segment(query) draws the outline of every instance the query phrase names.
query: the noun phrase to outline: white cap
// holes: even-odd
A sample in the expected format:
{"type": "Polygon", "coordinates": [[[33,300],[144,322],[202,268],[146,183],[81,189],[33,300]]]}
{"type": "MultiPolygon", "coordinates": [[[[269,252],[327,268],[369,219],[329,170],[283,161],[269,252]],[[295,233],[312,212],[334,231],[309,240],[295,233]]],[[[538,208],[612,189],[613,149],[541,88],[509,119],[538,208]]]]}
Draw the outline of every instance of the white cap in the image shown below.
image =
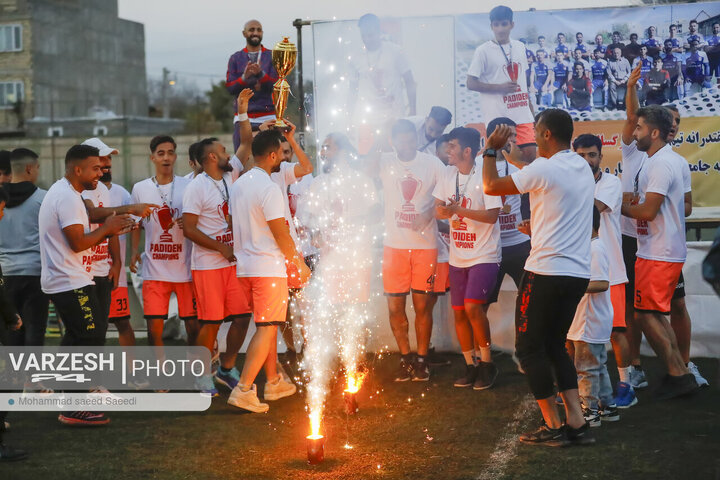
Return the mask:
{"type": "Polygon", "coordinates": [[[95,137],[86,140],[81,144],[96,147],[99,151],[99,156],[117,155],[119,153],[117,149],[109,147],[102,141],[99,138],[95,137]]]}

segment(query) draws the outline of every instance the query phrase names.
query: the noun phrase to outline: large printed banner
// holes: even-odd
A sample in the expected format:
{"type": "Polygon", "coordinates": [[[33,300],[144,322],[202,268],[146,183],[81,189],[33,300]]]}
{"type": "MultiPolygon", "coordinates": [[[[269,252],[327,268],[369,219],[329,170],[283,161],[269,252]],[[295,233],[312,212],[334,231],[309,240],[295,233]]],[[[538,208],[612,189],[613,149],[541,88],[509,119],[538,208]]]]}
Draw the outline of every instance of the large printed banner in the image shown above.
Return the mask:
{"type": "MultiPolygon", "coordinates": [[[[700,207],[720,206],[720,117],[698,117],[682,119],[680,129],[674,143],[675,150],[687,160],[691,173],[694,205],[700,207]]],[[[601,136],[603,140],[603,160],[602,167],[607,172],[615,174],[621,173],[621,133],[623,126],[623,121],[598,121],[594,122],[575,122],[575,135],[590,133],[601,136]]]]}
{"type": "MultiPolygon", "coordinates": [[[[548,11],[514,12],[514,26],[510,37],[524,42],[529,65],[519,83],[535,85],[538,95],[529,95],[538,108],[553,106],[570,111],[575,120],[607,120],[624,118],[624,112],[614,104],[622,101],[625,93],[624,85],[611,85],[607,73],[613,54],[607,53],[595,59],[594,50],[599,48],[607,52],[607,47],[618,47],[625,67],[631,67],[638,62],[643,63],[643,78],[640,96],[643,102],[662,104],[670,102],[677,104],[683,117],[720,115],[720,92],[716,85],[720,60],[719,33],[713,33],[713,25],[720,21],[720,2],[625,8],[607,8],[548,11]],[[577,96],[571,95],[568,89],[576,64],[581,62],[586,80],[574,83],[577,96]],[[654,72],[653,58],[661,58],[660,71],[654,72]],[[538,50],[543,50],[544,67],[539,66],[538,50]],[[670,38],[671,52],[664,52],[664,42],[670,38]],[[587,89],[590,99],[579,94],[587,89]],[[621,37],[613,39],[613,32],[618,32],[621,37]]],[[[467,75],[475,50],[483,43],[494,40],[488,13],[459,15],[455,19],[455,59],[456,111],[459,124],[487,122],[493,119],[483,117],[484,107],[480,101],[480,94],[467,88],[467,75]]]]}

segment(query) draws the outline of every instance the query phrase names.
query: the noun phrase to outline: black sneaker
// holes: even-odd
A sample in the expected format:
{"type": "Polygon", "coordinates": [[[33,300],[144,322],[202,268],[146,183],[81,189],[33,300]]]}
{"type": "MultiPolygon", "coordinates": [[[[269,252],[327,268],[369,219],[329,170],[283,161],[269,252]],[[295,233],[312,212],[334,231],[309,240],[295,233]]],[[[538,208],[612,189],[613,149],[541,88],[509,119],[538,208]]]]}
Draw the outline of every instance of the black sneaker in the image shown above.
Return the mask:
{"type": "Polygon", "coordinates": [[[465,375],[454,382],[454,386],[460,388],[471,387],[474,383],[477,376],[477,368],[473,365],[466,365],[466,370],[465,375]]]}
{"type": "Polygon", "coordinates": [[[428,362],[429,366],[434,367],[451,366],[451,361],[447,358],[437,353],[434,347],[431,347],[428,352],[427,359],[428,357],[428,362]]]}
{"type": "Polygon", "coordinates": [[[494,363],[490,362],[481,362],[477,366],[478,373],[473,386],[473,390],[484,390],[492,387],[498,375],[498,370],[494,363]]]}
{"type": "Polygon", "coordinates": [[[566,440],[569,445],[590,445],[595,443],[595,439],[590,430],[591,426],[587,421],[584,425],[576,429],[566,425],[564,427],[566,440]]]}
{"type": "Polygon", "coordinates": [[[422,382],[429,381],[430,374],[428,362],[418,358],[414,365],[412,369],[412,382],[422,382]]]}
{"type": "Polygon", "coordinates": [[[110,419],[101,412],[79,411],[73,411],[75,412],[60,413],[58,419],[62,423],[71,426],[92,427],[105,425],[109,423],[110,419]]]}
{"type": "Polygon", "coordinates": [[[658,400],[665,400],[691,394],[696,392],[700,388],[697,383],[693,374],[689,373],[681,376],[676,376],[666,375],[661,384],[655,391],[655,398],[658,400]]]}
{"type": "Polygon", "coordinates": [[[400,365],[396,374],[394,381],[397,382],[404,382],[412,380],[413,369],[411,363],[406,361],[405,359],[400,359],[400,365]]]}
{"type": "Polygon", "coordinates": [[[28,455],[26,451],[8,446],[4,444],[0,443],[0,462],[5,462],[16,461],[26,459],[28,455]]]}
{"type": "Polygon", "coordinates": [[[566,446],[567,442],[564,429],[562,428],[553,429],[547,426],[544,421],[537,430],[519,435],[519,441],[526,444],[533,445],[540,445],[554,447],[562,447],[566,446]]]}
{"type": "Polygon", "coordinates": [[[618,408],[614,405],[602,407],[599,411],[600,419],[603,422],[615,422],[620,420],[620,416],[618,408]]]}

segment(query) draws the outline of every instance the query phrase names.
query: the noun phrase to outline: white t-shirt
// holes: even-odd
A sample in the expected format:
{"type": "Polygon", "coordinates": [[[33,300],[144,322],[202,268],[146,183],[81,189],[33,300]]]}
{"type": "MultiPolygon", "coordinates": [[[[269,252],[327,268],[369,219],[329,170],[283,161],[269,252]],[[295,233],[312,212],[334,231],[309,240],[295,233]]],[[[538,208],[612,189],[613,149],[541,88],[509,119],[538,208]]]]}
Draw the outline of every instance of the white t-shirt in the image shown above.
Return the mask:
{"type": "Polygon", "coordinates": [[[237,212],[233,217],[234,250],[237,261],[237,277],[287,277],[285,259],[268,225],[268,221],[284,217],[284,201],[287,197],[264,170],[256,166],[238,179],[231,188],[230,199],[230,213],[237,212]]]}
{"type": "Polygon", "coordinates": [[[154,177],[146,179],[135,184],[132,190],[132,203],[150,203],[160,205],[161,209],[156,209],[149,217],[142,219],[142,225],[145,231],[145,248],[142,257],[142,279],[147,280],[162,281],[174,283],[182,283],[191,281],[190,258],[191,242],[185,238],[182,230],[175,221],[181,217],[183,209],[183,196],[186,188],[191,181],[183,177],[175,175],[173,182],[163,185],[156,185],[154,177]],[[172,220],[170,229],[165,230],[172,220]]]}
{"type": "MultiPolygon", "coordinates": [[[[315,178],[306,194],[302,197],[297,214],[302,223],[312,230],[321,234],[324,242],[327,246],[350,256],[345,264],[333,265],[333,268],[354,267],[361,268],[370,266],[372,255],[372,234],[369,216],[374,206],[379,202],[377,192],[373,182],[369,177],[347,165],[336,164],[332,172],[322,174],[315,178]]],[[[327,253],[322,250],[320,258],[327,253]]]]}
{"type": "MultiPolygon", "coordinates": [[[[449,262],[451,266],[463,268],[483,263],[499,263],[501,259],[500,234],[500,227],[498,222],[490,224],[453,215],[450,221],[450,249],[449,262]],[[457,229],[453,225],[458,219],[460,223],[457,229]]],[[[460,174],[457,168],[453,166],[447,166],[445,174],[438,182],[433,192],[434,197],[445,202],[449,199],[460,202],[461,207],[473,210],[489,210],[502,207],[502,201],[500,197],[486,195],[483,190],[481,166],[476,166],[471,174],[467,175],[460,174]]]]}
{"type": "Polygon", "coordinates": [[[196,176],[194,171],[191,171],[183,177],[189,180],[193,180],[195,177],[196,176]]]}
{"type": "Polygon", "coordinates": [[[380,176],[384,194],[385,246],[402,249],[437,249],[437,226],[434,214],[434,202],[433,191],[437,182],[444,176],[445,167],[437,157],[417,151],[414,159],[406,162],[400,161],[393,152],[382,154],[380,165],[380,176]],[[416,219],[423,214],[428,215],[428,220],[422,225],[415,225],[416,219]]]}
{"type": "Polygon", "coordinates": [[[637,256],[644,259],[668,262],[684,263],[687,253],[684,208],[685,183],[683,170],[687,170],[676,154],[668,143],[651,157],[647,159],[638,176],[639,202],[644,203],[647,193],[659,193],[665,197],[654,220],[650,221],[637,220],[638,251],[637,256]]]}
{"type": "Polygon", "coordinates": [[[85,233],[90,231],[88,215],[80,192],[74,189],[66,178],[62,178],[51,186],[44,198],[39,211],[39,233],[41,260],[41,289],[47,294],[64,292],[94,284],[91,272],[92,258],[92,250],[88,249],[81,252],[73,252],[62,230],[71,225],[82,225],[85,233]]]}
{"type": "MultiPolygon", "coordinates": [[[[621,139],[622,164],[621,162],[622,172],[621,178],[622,190],[625,194],[634,192],[636,177],[639,169],[644,163],[647,158],[646,153],[638,150],[634,140],[627,146],[621,139]]],[[[637,239],[637,228],[635,220],[628,217],[622,216],[621,221],[621,229],[622,235],[630,236],[637,239]]]]}
{"type": "Polygon", "coordinates": [[[241,162],[237,156],[233,155],[231,158],[229,163],[233,169],[231,173],[232,182],[234,183],[239,177],[244,168],[241,162]]]}
{"type": "Polygon", "coordinates": [[[312,243],[311,237],[301,221],[298,217],[298,206],[302,204],[312,186],[315,177],[311,175],[305,175],[297,182],[289,186],[288,193],[288,199],[289,209],[292,217],[295,230],[297,233],[300,245],[299,246],[304,258],[319,253],[312,243]]]}
{"type": "Polygon", "coordinates": [[[402,116],[406,109],[406,102],[404,90],[403,76],[410,71],[410,65],[400,46],[394,43],[383,40],[379,48],[373,51],[369,51],[365,48],[357,55],[352,56],[350,68],[358,80],[357,102],[359,106],[369,106],[371,110],[368,114],[365,109],[356,108],[356,113],[376,120],[385,116],[402,116]]]}
{"type": "MultiPolygon", "coordinates": [[[[529,237],[517,229],[518,223],[522,222],[521,203],[521,195],[508,195],[500,197],[503,205],[509,205],[510,211],[506,214],[501,209],[498,221],[500,226],[501,240],[501,247],[507,247],[514,246],[529,241],[529,237]]],[[[518,171],[519,169],[506,161],[497,161],[498,176],[504,177],[518,171]]]]}
{"type": "MultiPolygon", "coordinates": [[[[106,237],[101,243],[92,247],[91,249],[93,253],[91,272],[94,277],[106,277],[109,273],[111,264],[109,250],[109,243],[106,237]]],[[[81,195],[83,199],[90,200],[95,207],[111,207],[111,200],[108,188],[102,182],[98,182],[97,187],[93,190],[84,190],[81,195]]],[[[91,224],[89,229],[94,230],[100,227],[100,224],[91,224]]]]}
{"type": "Polygon", "coordinates": [[[283,193],[284,212],[285,212],[284,216],[290,231],[290,234],[297,248],[300,249],[301,245],[295,226],[292,213],[289,204],[288,187],[298,181],[298,179],[295,175],[294,170],[296,163],[292,163],[283,161],[280,165],[280,171],[272,173],[270,176],[272,181],[278,185],[283,193]]]}
{"type": "Polygon", "coordinates": [[[590,246],[594,184],[594,180],[590,167],[584,159],[569,149],[557,153],[550,158],[540,157],[527,166],[510,175],[520,193],[530,192],[531,218],[531,251],[524,269],[538,274],[590,278],[590,246]]]}
{"type": "MultiPolygon", "coordinates": [[[[227,222],[226,215],[229,215],[229,195],[232,184],[232,176],[231,172],[225,172],[221,181],[215,180],[205,173],[198,175],[185,189],[183,200],[183,213],[198,215],[197,228],[203,233],[219,242],[233,246],[233,232],[227,222]]],[[[233,265],[216,250],[208,249],[198,244],[193,244],[191,259],[191,270],[211,270],[224,268],[233,265]]]]}
{"type": "Polygon", "coordinates": [[[528,66],[525,45],[517,40],[510,40],[510,44],[501,46],[494,41],[488,41],[477,47],[467,74],[476,77],[481,83],[500,84],[510,82],[512,78],[520,86],[520,90],[509,94],[479,93],[482,107],[482,119],[486,124],[494,118],[503,117],[510,118],[518,124],[532,123],[534,119],[530,109],[526,73],[528,66]]]}
{"type": "MultiPolygon", "coordinates": [[[[109,190],[110,200],[110,206],[113,207],[123,206],[131,204],[131,195],[125,188],[118,184],[112,183],[109,190]]],[[[118,283],[118,287],[127,287],[126,258],[126,251],[128,234],[119,235],[119,241],[121,265],[120,277],[118,283]]]]}
{"type": "MultiPolygon", "coordinates": [[[[567,335],[568,340],[597,344],[603,344],[609,342],[611,337],[613,320],[613,311],[610,288],[602,292],[594,293],[585,293],[578,305],[573,321],[567,335]]],[[[609,261],[604,243],[598,237],[591,241],[591,281],[609,281],[609,261]]]]}
{"type": "Polygon", "coordinates": [[[599,238],[604,242],[610,265],[610,286],[628,282],[623,256],[620,224],[622,197],[622,188],[620,178],[608,173],[602,173],[600,178],[595,185],[594,198],[606,205],[607,209],[601,212],[599,238]]]}

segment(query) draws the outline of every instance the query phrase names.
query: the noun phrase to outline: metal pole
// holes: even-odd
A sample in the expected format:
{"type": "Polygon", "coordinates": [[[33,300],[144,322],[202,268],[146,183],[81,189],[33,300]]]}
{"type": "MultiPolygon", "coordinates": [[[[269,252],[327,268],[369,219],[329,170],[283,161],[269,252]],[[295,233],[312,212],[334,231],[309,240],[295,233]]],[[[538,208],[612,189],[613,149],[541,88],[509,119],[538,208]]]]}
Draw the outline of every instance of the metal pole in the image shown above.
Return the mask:
{"type": "Polygon", "coordinates": [[[304,88],[303,65],[302,33],[302,26],[311,25],[311,21],[304,21],[299,18],[293,21],[293,26],[296,26],[297,32],[298,66],[297,64],[298,81],[299,85],[298,92],[300,111],[300,127],[299,131],[303,136],[306,129],[306,114],[304,102],[305,102],[304,88]]]}

